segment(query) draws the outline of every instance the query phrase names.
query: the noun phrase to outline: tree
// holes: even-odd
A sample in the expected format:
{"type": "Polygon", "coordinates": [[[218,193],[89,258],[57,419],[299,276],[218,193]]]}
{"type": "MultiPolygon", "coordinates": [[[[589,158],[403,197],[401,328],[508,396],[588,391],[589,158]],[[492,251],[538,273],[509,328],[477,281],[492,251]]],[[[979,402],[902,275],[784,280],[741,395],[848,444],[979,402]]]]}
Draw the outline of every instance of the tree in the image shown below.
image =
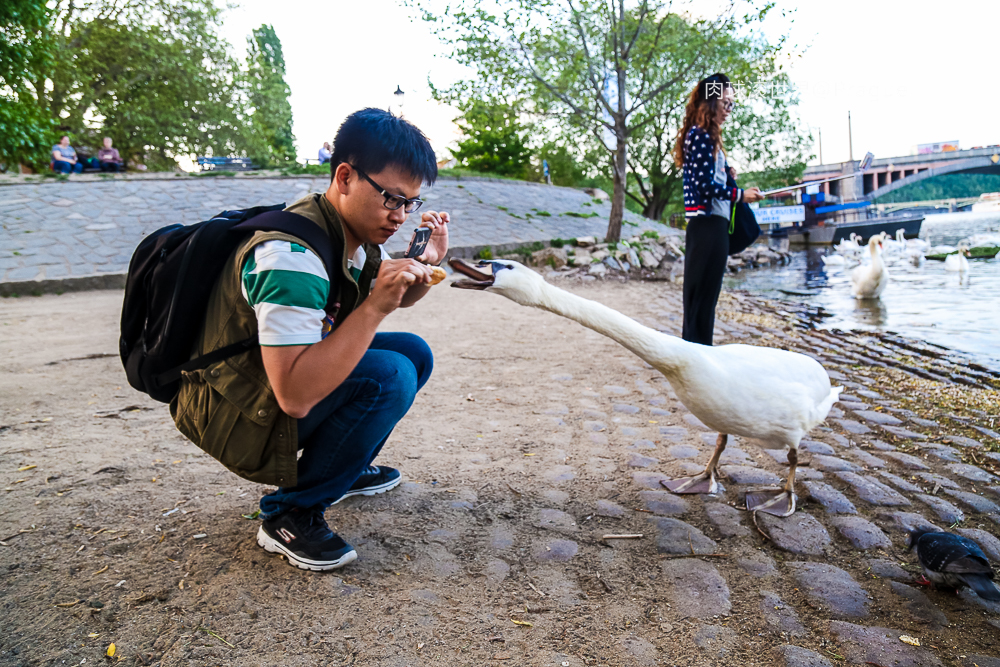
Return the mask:
{"type": "Polygon", "coordinates": [[[40,75],[30,82],[31,94],[63,131],[72,134],[75,143],[97,146],[102,135],[110,136],[125,159],[140,161],[154,168],[176,167],[174,156],[194,153],[241,154],[246,124],[239,114],[236,82],[240,73],[227,43],[216,34],[223,14],[212,0],[133,0],[123,3],[100,0],[84,2],[56,1],[45,33],[60,55],[46,76],[40,75]]]}
{"type": "Polygon", "coordinates": [[[909,184],[882,196],[878,200],[878,204],[957,198],[977,197],[985,193],[1000,192],[1000,174],[980,173],[951,173],[924,179],[918,182],[909,184]]]}
{"type": "MultiPolygon", "coordinates": [[[[526,110],[545,120],[579,156],[598,155],[598,167],[610,174],[613,190],[607,239],[618,241],[626,198],[629,190],[650,217],[659,218],[667,202],[679,192],[678,174],[668,164],[678,122],[677,118],[695,81],[713,71],[715,62],[736,60],[733,56],[719,56],[720,42],[731,41],[765,19],[771,3],[737,16],[732,3],[715,19],[703,20],[671,12],[671,6],[657,0],[641,0],[628,9],[625,0],[498,0],[488,8],[473,0],[461,0],[440,15],[425,9],[423,19],[434,22],[439,36],[452,46],[452,58],[476,71],[477,80],[505,87],[529,102],[526,110]],[[630,186],[627,175],[631,170],[634,177],[630,186]]],[[[780,46],[755,45],[763,62],[774,62],[780,46]]],[[[449,91],[456,97],[476,86],[463,82],[449,91]]]]}
{"type": "Polygon", "coordinates": [[[525,141],[526,129],[518,121],[516,109],[501,102],[490,102],[475,98],[465,103],[463,115],[456,122],[467,138],[458,142],[457,150],[451,152],[460,165],[477,171],[508,176],[524,175],[531,153],[525,141]]]}
{"type": "Polygon", "coordinates": [[[49,21],[49,11],[44,0],[4,0],[0,5],[0,172],[15,167],[20,163],[36,167],[47,162],[48,150],[53,142],[54,124],[32,95],[29,82],[45,75],[51,66],[53,49],[51,41],[46,38],[46,27],[49,21]]]}
{"type": "Polygon", "coordinates": [[[286,165],[295,163],[294,138],[292,124],[292,110],[288,100],[290,90],[285,80],[285,65],[281,44],[272,26],[262,24],[248,39],[247,71],[243,78],[251,130],[247,135],[247,154],[261,165],[286,165]]]}
{"type": "Polygon", "coordinates": [[[535,159],[532,165],[533,180],[544,180],[543,160],[548,163],[551,181],[554,185],[576,187],[593,186],[590,170],[591,166],[585,159],[581,158],[562,143],[550,140],[545,142],[534,151],[535,159]]]}
{"type": "MultiPolygon", "coordinates": [[[[725,72],[734,83],[737,105],[723,129],[723,141],[731,163],[742,167],[741,185],[757,185],[765,189],[796,182],[804,171],[811,135],[801,130],[790,110],[797,102],[793,87],[780,62],[785,53],[784,38],[772,45],[753,31],[745,35],[738,25],[729,25],[717,33],[711,48],[698,52],[675,49],[656,58],[666,60],[660,67],[666,69],[681,63],[697,62],[695,70],[704,73],[725,72]]],[[[646,217],[659,221],[670,204],[682,211],[682,172],[674,163],[673,151],[693,82],[679,81],[648,106],[653,119],[632,135],[628,161],[631,180],[627,195],[638,204],[646,217]]],[[[673,34],[695,31],[698,27],[683,17],[675,15],[667,21],[673,34]]],[[[681,44],[692,44],[693,38],[678,40],[681,44]]]]}
{"type": "Polygon", "coordinates": [[[631,136],[656,117],[648,108],[676,83],[690,80],[696,62],[686,62],[662,72],[659,58],[668,48],[680,48],[697,53],[707,49],[718,32],[736,20],[730,8],[714,21],[695,21],[698,31],[671,33],[669,8],[658,1],[643,0],[633,9],[625,8],[625,0],[566,0],[565,5],[548,0],[496,0],[496,14],[473,0],[459,0],[455,8],[439,16],[425,10],[424,19],[439,23],[438,33],[453,45],[453,58],[477,71],[479,78],[502,82],[514,88],[530,90],[537,111],[591,136],[609,157],[613,183],[612,206],[607,235],[609,242],[619,240],[625,203],[628,146],[631,136]]]}

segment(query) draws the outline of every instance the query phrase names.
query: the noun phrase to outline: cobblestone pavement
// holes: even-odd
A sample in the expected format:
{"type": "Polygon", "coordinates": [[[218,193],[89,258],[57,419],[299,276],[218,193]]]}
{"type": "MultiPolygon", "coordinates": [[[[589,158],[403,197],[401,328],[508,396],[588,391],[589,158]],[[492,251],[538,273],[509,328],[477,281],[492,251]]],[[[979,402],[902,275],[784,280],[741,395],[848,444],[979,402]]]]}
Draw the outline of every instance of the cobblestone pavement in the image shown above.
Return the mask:
{"type": "MultiPolygon", "coordinates": [[[[358,547],[362,558],[334,577],[309,577],[261,554],[248,538],[246,487],[174,433],[163,406],[137,400],[121,387],[116,359],[88,359],[85,348],[60,352],[70,358],[43,364],[41,354],[23,362],[32,382],[48,381],[67,400],[77,392],[58,388],[60,368],[89,369],[100,382],[93,405],[49,419],[38,401],[4,429],[6,506],[46,515],[53,526],[25,534],[0,556],[11,564],[4,591],[11,605],[39,621],[16,620],[8,646],[26,649],[52,637],[54,656],[75,664],[90,653],[55,630],[68,622],[80,636],[98,630],[150,664],[210,664],[238,657],[250,665],[281,652],[293,664],[480,665],[484,664],[583,665],[1000,667],[1000,607],[963,590],[956,594],[917,586],[917,559],[905,550],[905,530],[922,525],[952,530],[978,542],[995,564],[1000,560],[1000,436],[996,429],[999,374],[942,348],[892,336],[817,330],[823,311],[736,294],[722,296],[716,340],[788,348],[816,357],[846,390],[827,420],[802,443],[799,511],[785,520],[741,511],[745,491],[786,476],[785,454],[733,437],[721,461],[725,490],[714,496],[673,496],[659,481],[703,469],[717,438],[681,404],[661,375],[602,336],[494,296],[449,290],[431,293],[434,322],[408,311],[396,325],[425,336],[435,350],[436,376],[392,437],[389,462],[413,475],[389,495],[348,500],[329,511],[330,523],[358,547]],[[59,452],[24,455],[38,439],[75,446],[124,435],[130,444],[110,456],[90,452],[83,472],[69,470],[59,452]],[[495,338],[471,335],[469,321],[493,332],[520,314],[519,329],[495,338]],[[53,608],[75,599],[103,601],[104,611],[53,608]],[[198,631],[207,626],[236,647],[232,652],[198,631]],[[13,472],[26,462],[40,464],[35,472],[13,472]],[[129,522],[113,503],[129,502],[129,522]],[[640,539],[614,539],[609,534],[644,534],[640,539]],[[542,354],[538,340],[559,341],[542,354]],[[140,437],[153,448],[132,451],[140,437]]],[[[675,285],[631,283],[601,293],[603,299],[658,330],[678,334],[681,293],[675,285]]],[[[585,297],[614,285],[568,286],[585,297]]],[[[17,532],[8,509],[4,533],[17,532]]]]}
{"type": "MultiPolygon", "coordinates": [[[[825,422],[801,443],[801,509],[788,519],[759,514],[756,521],[738,508],[747,489],[779,482],[787,473],[786,450],[770,450],[731,440],[719,463],[728,488],[716,497],[682,498],[663,492],[659,480],[702,470],[716,437],[678,402],[669,385],[642,362],[628,365],[636,384],[585,392],[604,413],[568,408],[561,420],[581,420],[585,430],[615,431],[619,440],[636,436],[624,457],[642,501],[639,511],[649,512],[660,553],[671,556],[663,571],[674,583],[667,597],[689,617],[704,619],[702,648],[725,660],[741,637],[725,623],[712,622],[731,615],[731,589],[746,589],[740,579],[751,579],[760,596],[759,610],[767,627],[790,643],[772,650],[773,664],[800,667],[839,664],[1000,667],[1000,613],[1000,604],[984,601],[965,589],[950,597],[914,584],[921,571],[905,548],[905,531],[921,526],[954,531],[977,542],[995,563],[1000,563],[1000,433],[994,430],[1000,374],[944,349],[885,334],[830,332],[813,328],[823,311],[736,294],[717,324],[716,340],[764,345],[797,351],[820,360],[836,383],[847,388],[825,422]],[[942,406],[927,415],[928,405],[912,389],[933,387],[945,393],[974,385],[987,392],[989,413],[970,407],[972,416],[960,416],[942,406]],[[949,634],[960,626],[981,634],[977,649],[949,634]],[[773,591],[782,579],[795,585],[784,597],[773,591]],[[900,641],[903,635],[922,635],[920,647],[900,641]],[[896,381],[889,384],[881,369],[894,369],[896,381]],[[735,572],[718,565],[722,559],[739,567],[735,572]],[[712,555],[701,562],[688,559],[699,553],[712,555]],[[896,382],[911,383],[911,392],[901,391],[896,382]],[[651,443],[655,437],[651,423],[666,446],[651,443]],[[809,637],[812,649],[794,646],[809,637]],[[765,550],[754,549],[766,535],[765,550]],[[898,626],[881,627],[891,617],[898,626]],[[828,632],[816,648],[816,636],[828,632]],[[902,615],[890,610],[902,604],[902,615]]],[[[679,294],[667,294],[653,307],[656,315],[639,321],[678,336],[679,294]]],[[[600,516],[623,516],[629,506],[603,503],[594,508],[600,516]]]]}
{"type": "MultiPolygon", "coordinates": [[[[184,177],[157,179],[120,177],[97,180],[0,185],[0,284],[125,273],[134,248],[145,234],[168,224],[188,224],[210,218],[222,210],[293,201],[309,193],[325,191],[329,180],[324,177],[254,177],[184,177]]],[[[537,241],[591,235],[604,237],[611,205],[594,201],[582,191],[523,182],[479,179],[443,180],[424,192],[427,208],[450,211],[454,220],[450,228],[452,246],[472,253],[483,246],[502,247],[537,241]]],[[[403,252],[419,219],[415,217],[386,245],[390,252],[403,252]]],[[[648,228],[667,229],[629,212],[623,237],[648,228]]]]}

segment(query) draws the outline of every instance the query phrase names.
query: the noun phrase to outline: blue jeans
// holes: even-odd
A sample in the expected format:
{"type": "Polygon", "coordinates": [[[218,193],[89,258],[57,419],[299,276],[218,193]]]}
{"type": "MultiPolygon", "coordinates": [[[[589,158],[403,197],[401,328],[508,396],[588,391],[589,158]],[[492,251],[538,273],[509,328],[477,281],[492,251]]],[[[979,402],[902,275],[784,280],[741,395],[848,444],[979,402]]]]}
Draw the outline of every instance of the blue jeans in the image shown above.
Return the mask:
{"type": "Polygon", "coordinates": [[[410,408],[417,392],[427,382],[433,367],[433,358],[429,347],[420,337],[408,333],[377,333],[368,350],[347,379],[297,423],[299,443],[302,454],[298,462],[298,478],[296,487],[278,489],[262,498],[260,504],[262,518],[269,518],[294,508],[328,507],[345,493],[374,460],[396,425],[410,408]]]}
{"type": "Polygon", "coordinates": [[[80,162],[73,164],[63,161],[53,161],[52,166],[53,170],[58,173],[70,174],[71,173],[82,173],[83,167],[80,162]]]}

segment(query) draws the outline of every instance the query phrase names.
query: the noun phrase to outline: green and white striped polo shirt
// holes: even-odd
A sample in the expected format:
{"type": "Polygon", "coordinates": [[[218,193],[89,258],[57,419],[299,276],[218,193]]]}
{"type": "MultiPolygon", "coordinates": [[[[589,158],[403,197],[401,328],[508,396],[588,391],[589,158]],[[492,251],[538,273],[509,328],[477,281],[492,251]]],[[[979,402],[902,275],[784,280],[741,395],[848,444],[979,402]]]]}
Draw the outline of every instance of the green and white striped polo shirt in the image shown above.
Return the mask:
{"type": "MultiPolygon", "coordinates": [[[[311,345],[323,339],[325,313],[324,309],[329,291],[329,277],[322,262],[316,254],[299,244],[276,240],[257,245],[245,261],[241,271],[241,285],[243,296],[256,313],[260,345],[268,346],[311,345]]],[[[356,281],[368,257],[362,246],[348,261],[348,269],[356,281]]],[[[386,260],[389,256],[380,245],[381,258],[386,260]]]]}

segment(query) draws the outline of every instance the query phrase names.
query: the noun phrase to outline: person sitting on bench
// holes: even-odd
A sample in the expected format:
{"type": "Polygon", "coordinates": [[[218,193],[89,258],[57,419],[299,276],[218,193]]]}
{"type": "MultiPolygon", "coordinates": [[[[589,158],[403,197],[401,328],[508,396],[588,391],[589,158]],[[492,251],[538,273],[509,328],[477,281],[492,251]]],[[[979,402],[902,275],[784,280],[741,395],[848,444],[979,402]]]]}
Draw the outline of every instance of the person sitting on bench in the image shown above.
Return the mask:
{"type": "Polygon", "coordinates": [[[62,135],[60,142],[52,147],[52,160],[51,167],[53,171],[66,174],[75,173],[80,173],[84,170],[82,164],[78,161],[76,152],[70,144],[68,135],[62,135]]]}
{"type": "Polygon", "coordinates": [[[112,139],[106,136],[103,140],[103,147],[98,151],[97,158],[99,168],[103,172],[115,172],[124,171],[124,163],[117,149],[112,147],[112,139]]]}

